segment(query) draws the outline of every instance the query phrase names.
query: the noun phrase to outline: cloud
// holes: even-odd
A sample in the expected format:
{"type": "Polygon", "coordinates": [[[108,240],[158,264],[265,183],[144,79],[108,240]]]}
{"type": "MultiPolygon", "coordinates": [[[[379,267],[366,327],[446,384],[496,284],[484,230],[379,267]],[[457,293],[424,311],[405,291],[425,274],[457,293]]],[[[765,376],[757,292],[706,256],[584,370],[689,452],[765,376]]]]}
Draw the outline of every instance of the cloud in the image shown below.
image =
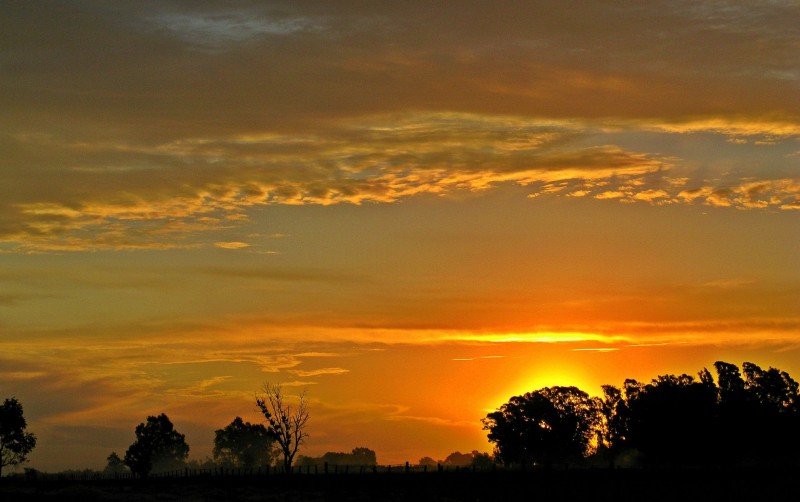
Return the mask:
{"type": "Polygon", "coordinates": [[[386,420],[391,421],[404,421],[423,422],[437,426],[452,427],[463,427],[474,428],[475,424],[474,420],[455,420],[432,416],[423,416],[401,415],[390,415],[386,417],[386,420]]]}
{"type": "Polygon", "coordinates": [[[657,0],[630,10],[599,3],[565,12],[558,2],[419,9],[409,4],[364,6],[358,3],[294,5],[244,1],[224,6],[170,1],[100,7],[90,3],[69,3],[42,10],[21,3],[2,10],[0,81],[0,132],[0,253],[197,248],[245,241],[220,239],[217,233],[245,226],[257,206],[392,203],[421,195],[445,196],[524,185],[532,198],[557,194],[651,204],[699,203],[739,209],[797,209],[797,189],[781,187],[780,182],[798,183],[791,165],[776,160],[787,144],[800,136],[796,55],[798,7],[791,3],[676,4],[657,0]],[[767,160],[752,161],[737,155],[738,180],[701,173],[709,160],[692,157],[690,149],[673,147],[688,159],[664,151],[655,136],[725,137],[738,152],[757,146],[767,160]],[[736,193],[736,187],[761,181],[771,184],[758,194],[736,193]]]}
{"type": "Polygon", "coordinates": [[[338,283],[343,282],[364,281],[366,277],[356,274],[351,274],[331,271],[319,268],[262,267],[238,267],[205,266],[195,268],[194,271],[201,274],[220,277],[276,281],[312,281],[338,283]]]}
{"type": "MultiPolygon", "coordinates": [[[[110,248],[115,249],[202,247],[201,233],[237,227],[248,219],[247,211],[253,206],[382,202],[389,203],[424,193],[443,195],[459,191],[481,192],[503,184],[531,185],[573,181],[601,181],[609,178],[640,176],[670,168],[664,159],[607,145],[584,147],[574,143],[590,131],[573,122],[447,113],[438,114],[424,113],[395,117],[376,117],[334,124],[316,134],[295,136],[270,134],[209,138],[192,138],[154,145],[91,144],[57,141],[49,137],[17,136],[18,145],[52,151],[53,157],[81,151],[82,165],[47,175],[65,189],[48,193],[20,185],[0,210],[0,220],[8,222],[2,240],[19,243],[21,250],[57,251],[110,248]],[[148,167],[122,170],[102,170],[110,155],[132,166],[147,158],[148,167]],[[99,170],[87,170],[95,162],[99,170]]],[[[246,246],[242,241],[218,241],[213,244],[229,250],[246,246]]]]}
{"type": "Polygon", "coordinates": [[[502,359],[506,357],[507,356],[495,355],[492,355],[488,356],[482,356],[474,358],[453,358],[450,360],[455,361],[468,361],[485,360],[502,359]]]}
{"type": "Polygon", "coordinates": [[[719,188],[710,186],[705,186],[680,191],[675,197],[686,202],[697,202],[716,207],[734,207],[744,209],[759,209],[766,208],[793,209],[800,197],[800,180],[788,178],[780,179],[753,181],[743,181],[738,184],[719,188]]]}
{"type": "Polygon", "coordinates": [[[6,306],[4,307],[14,306],[27,299],[31,297],[29,296],[17,294],[12,294],[4,293],[0,295],[0,307],[6,306]]]}
{"type": "Polygon", "coordinates": [[[340,368],[336,367],[331,367],[329,368],[321,368],[313,370],[291,370],[291,373],[303,378],[324,375],[339,375],[351,372],[349,369],[340,368]]]}
{"type": "Polygon", "coordinates": [[[225,249],[240,249],[245,248],[251,246],[251,244],[235,241],[230,242],[216,242],[213,244],[217,247],[225,249]]]}
{"type": "Polygon", "coordinates": [[[5,372],[0,372],[0,376],[4,381],[11,380],[26,380],[39,379],[48,375],[46,371],[7,371],[5,372]]]}
{"type": "Polygon", "coordinates": [[[595,198],[600,199],[619,199],[624,197],[627,195],[623,192],[614,190],[609,190],[595,195],[595,198]]]}
{"type": "Polygon", "coordinates": [[[280,382],[280,385],[284,387],[306,387],[310,385],[316,385],[319,383],[314,381],[296,380],[291,381],[280,382]]]}
{"type": "Polygon", "coordinates": [[[661,199],[668,199],[670,196],[666,191],[662,190],[647,189],[633,194],[633,199],[640,200],[650,202],[655,201],[661,199]]]}
{"type": "Polygon", "coordinates": [[[234,10],[226,10],[212,11],[184,11],[162,12],[147,19],[158,29],[172,33],[184,41],[196,46],[210,50],[223,50],[234,44],[239,44],[263,37],[280,37],[299,32],[315,30],[320,21],[301,17],[267,17],[256,9],[234,10]]]}
{"type": "Polygon", "coordinates": [[[800,124],[795,120],[774,120],[754,118],[720,117],[711,117],[705,119],[678,121],[670,123],[656,123],[645,125],[645,128],[679,134],[706,133],[720,134],[726,136],[733,142],[737,144],[757,143],[766,144],[774,144],[779,140],[795,138],[800,137],[800,124]]]}

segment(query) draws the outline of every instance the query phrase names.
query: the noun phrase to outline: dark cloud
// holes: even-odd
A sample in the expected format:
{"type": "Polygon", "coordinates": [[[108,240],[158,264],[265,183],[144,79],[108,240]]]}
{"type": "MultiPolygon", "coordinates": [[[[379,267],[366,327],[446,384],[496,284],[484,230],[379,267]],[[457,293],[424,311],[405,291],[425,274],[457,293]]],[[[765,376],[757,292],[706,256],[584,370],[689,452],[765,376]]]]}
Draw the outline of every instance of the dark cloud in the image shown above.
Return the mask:
{"type": "Polygon", "coordinates": [[[60,118],[62,130],[103,124],[103,129],[161,138],[208,134],[214,130],[282,129],[321,119],[418,108],[496,113],[546,114],[560,116],[652,116],[699,115],[729,111],[760,113],[781,111],[797,115],[797,104],[784,98],[797,80],[796,27],[790,20],[796,18],[798,8],[790,3],[753,4],[649,2],[643,5],[586,3],[566,10],[558,1],[502,5],[473,2],[438,6],[416,5],[294,3],[263,5],[259,2],[220,6],[166,2],[107,5],[88,2],[53,3],[17,4],[5,11],[4,104],[27,122],[60,118]],[[198,46],[219,45],[216,51],[198,50],[198,46]]]}

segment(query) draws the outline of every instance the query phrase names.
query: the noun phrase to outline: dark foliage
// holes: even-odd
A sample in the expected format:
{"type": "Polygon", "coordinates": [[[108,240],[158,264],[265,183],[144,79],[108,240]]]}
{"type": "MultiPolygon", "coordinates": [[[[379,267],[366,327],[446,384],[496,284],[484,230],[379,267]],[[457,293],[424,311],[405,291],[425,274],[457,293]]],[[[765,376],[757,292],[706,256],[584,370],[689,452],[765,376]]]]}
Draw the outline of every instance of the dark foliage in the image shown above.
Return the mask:
{"type": "Polygon", "coordinates": [[[188,456],[189,448],[185,441],[185,436],[176,431],[172,423],[164,413],[158,416],[148,416],[146,422],[138,425],[135,430],[136,440],[126,451],[124,462],[131,470],[135,474],[142,477],[146,477],[152,472],[158,472],[178,469],[183,467],[188,456]]]}
{"type": "Polygon", "coordinates": [[[269,466],[273,457],[273,448],[275,441],[264,425],[244,422],[241,417],[236,417],[231,423],[224,428],[215,431],[213,454],[214,460],[221,466],[231,468],[242,468],[246,469],[269,466]]]}
{"type": "Polygon", "coordinates": [[[604,410],[607,426],[603,432],[608,449],[605,453],[618,460],[632,455],[646,465],[675,466],[695,466],[754,467],[797,465],[800,458],[800,411],[798,407],[798,384],[786,373],[773,368],[765,370],[749,362],[743,363],[744,379],[737,365],[719,361],[715,365],[717,380],[705,368],[696,379],[688,375],[662,375],[646,384],[627,379],[622,389],[604,386],[604,410]]]}
{"type": "Polygon", "coordinates": [[[711,452],[716,410],[716,387],[705,379],[699,382],[689,375],[668,375],[660,377],[645,385],[632,380],[625,381],[625,400],[616,402],[616,413],[608,417],[608,421],[617,433],[610,444],[624,448],[634,448],[642,454],[647,462],[675,465],[684,463],[705,464],[708,460],[707,455],[711,452]]]}
{"type": "Polygon", "coordinates": [[[23,408],[17,399],[12,397],[5,400],[0,409],[0,477],[3,467],[21,464],[27,460],[27,456],[36,445],[36,436],[32,433],[26,432],[27,424],[23,414],[23,408]]]}
{"type": "Polygon", "coordinates": [[[473,467],[477,469],[486,470],[491,469],[495,463],[494,457],[488,453],[484,453],[474,450],[469,454],[456,451],[451,453],[443,460],[438,461],[429,456],[423,457],[418,461],[417,465],[425,467],[435,467],[440,466],[445,467],[473,467]]]}
{"type": "Polygon", "coordinates": [[[334,466],[377,466],[377,460],[376,452],[368,448],[362,447],[358,447],[353,449],[351,453],[337,452],[327,452],[320,457],[308,457],[302,456],[298,458],[298,466],[318,466],[326,464],[334,466]]]}
{"type": "Polygon", "coordinates": [[[790,467],[800,465],[800,401],[797,383],[786,373],[774,368],[766,370],[745,361],[742,373],[736,365],[720,361],[715,364],[717,382],[706,368],[695,377],[688,375],[662,375],[645,384],[629,378],[621,388],[608,385],[603,387],[604,399],[592,398],[574,387],[552,387],[515,397],[482,420],[490,441],[495,442],[497,459],[506,464],[532,464],[545,465],[579,459],[594,453],[594,464],[603,463],[668,467],[790,467]]]}
{"type": "Polygon", "coordinates": [[[129,472],[129,470],[123,461],[116,452],[112,452],[107,458],[107,464],[103,472],[107,474],[114,474],[125,473],[129,472]]]}
{"type": "Polygon", "coordinates": [[[441,463],[445,466],[458,466],[460,467],[471,466],[474,458],[472,454],[467,454],[457,451],[448,455],[441,463]]]}
{"type": "Polygon", "coordinates": [[[483,420],[484,428],[489,431],[488,437],[496,446],[496,458],[505,464],[544,465],[574,461],[586,457],[602,421],[601,401],[574,387],[549,387],[512,398],[495,412],[491,413],[483,420]]]}

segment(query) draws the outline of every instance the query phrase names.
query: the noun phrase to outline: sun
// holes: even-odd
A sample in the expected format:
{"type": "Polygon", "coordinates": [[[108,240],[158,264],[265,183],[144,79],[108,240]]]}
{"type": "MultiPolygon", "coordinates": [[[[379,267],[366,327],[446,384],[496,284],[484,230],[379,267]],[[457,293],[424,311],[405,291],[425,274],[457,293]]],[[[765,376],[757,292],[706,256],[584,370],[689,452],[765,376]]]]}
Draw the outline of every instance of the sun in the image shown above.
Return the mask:
{"type": "Polygon", "coordinates": [[[495,411],[498,407],[507,402],[511,397],[520,395],[547,387],[560,386],[575,386],[582,390],[589,389],[589,379],[586,371],[573,363],[562,361],[552,361],[538,364],[522,374],[516,379],[503,386],[501,392],[493,395],[487,402],[486,411],[495,411]]]}

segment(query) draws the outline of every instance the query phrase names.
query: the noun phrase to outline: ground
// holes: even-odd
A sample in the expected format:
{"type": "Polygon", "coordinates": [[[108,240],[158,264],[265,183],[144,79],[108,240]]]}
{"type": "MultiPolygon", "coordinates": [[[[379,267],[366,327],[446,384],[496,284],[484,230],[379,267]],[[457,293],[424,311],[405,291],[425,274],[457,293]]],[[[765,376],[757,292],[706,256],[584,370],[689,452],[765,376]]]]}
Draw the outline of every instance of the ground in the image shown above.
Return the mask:
{"type": "Polygon", "coordinates": [[[399,501],[430,502],[539,500],[548,501],[681,501],[790,500],[797,494],[792,481],[796,475],[793,471],[641,470],[574,469],[570,470],[544,470],[529,472],[473,472],[312,475],[242,477],[220,477],[137,480],[63,481],[25,481],[21,479],[3,479],[0,485],[0,499],[24,502],[78,500],[82,502],[186,501],[195,502],[239,501],[296,502],[337,501],[399,501]]]}

